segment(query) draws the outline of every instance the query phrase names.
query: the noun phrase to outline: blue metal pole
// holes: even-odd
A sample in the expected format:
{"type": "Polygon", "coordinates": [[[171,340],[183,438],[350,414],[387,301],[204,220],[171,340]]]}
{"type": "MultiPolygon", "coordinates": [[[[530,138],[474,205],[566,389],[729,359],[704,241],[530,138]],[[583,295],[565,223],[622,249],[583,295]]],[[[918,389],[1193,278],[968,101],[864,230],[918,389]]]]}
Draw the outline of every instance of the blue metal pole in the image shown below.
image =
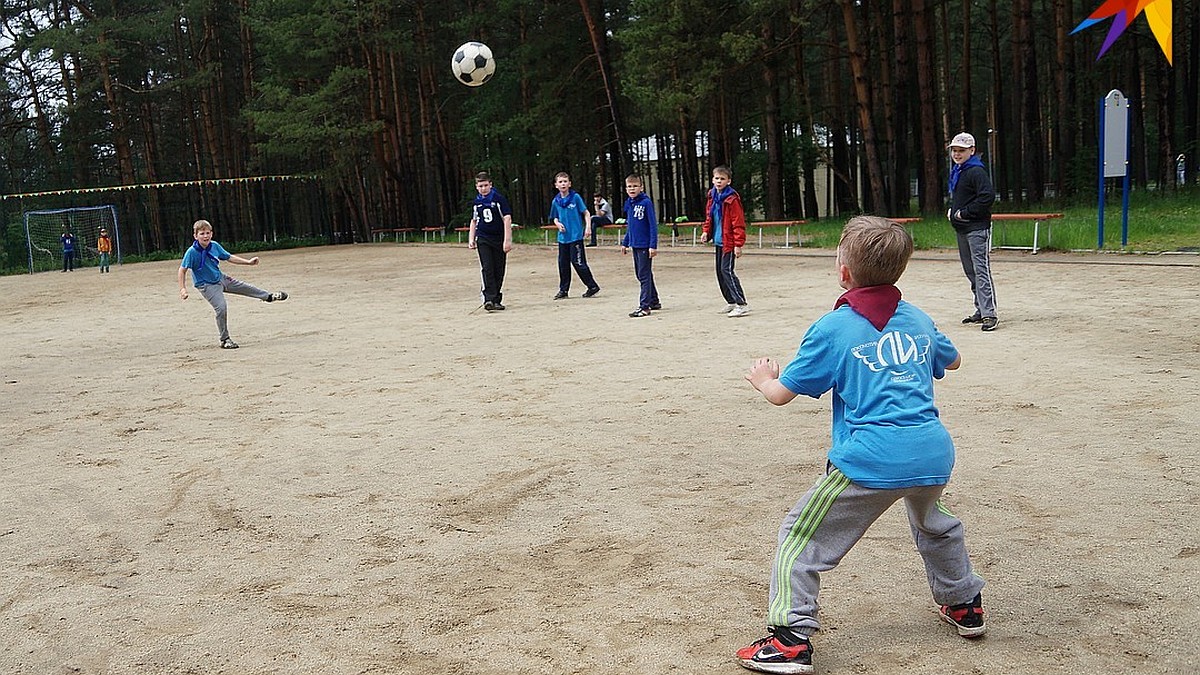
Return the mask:
{"type": "Polygon", "coordinates": [[[1105,130],[1105,98],[1101,98],[1099,106],[1099,137],[1098,142],[1099,146],[1098,161],[1098,240],[1097,249],[1102,249],[1104,245],[1104,208],[1105,204],[1104,187],[1104,160],[1105,150],[1104,146],[1105,130]]]}

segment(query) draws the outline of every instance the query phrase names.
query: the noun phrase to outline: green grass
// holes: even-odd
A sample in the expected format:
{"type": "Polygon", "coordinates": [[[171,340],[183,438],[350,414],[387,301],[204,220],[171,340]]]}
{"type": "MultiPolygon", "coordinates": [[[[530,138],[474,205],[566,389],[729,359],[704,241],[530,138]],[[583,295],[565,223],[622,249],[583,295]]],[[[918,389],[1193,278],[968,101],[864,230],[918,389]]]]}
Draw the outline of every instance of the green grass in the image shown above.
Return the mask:
{"type": "MultiPolygon", "coordinates": [[[[1193,187],[1165,194],[1143,191],[1131,194],[1128,223],[1128,243],[1121,245],[1122,214],[1120,194],[1110,195],[1105,203],[1105,231],[1103,251],[1151,252],[1200,251],[1200,189],[1193,187]]],[[[994,213],[1064,213],[1062,218],[1045,221],[1040,225],[1039,249],[1062,251],[1098,250],[1097,202],[1065,205],[1053,203],[1020,206],[999,202],[994,206],[994,213]]],[[[922,221],[908,225],[917,249],[955,249],[957,245],[953,230],[942,213],[926,215],[922,221]]],[[[800,227],[804,247],[835,249],[845,218],[810,222],[800,227]]],[[[998,246],[1032,246],[1033,221],[997,221],[993,231],[993,243],[998,246]]],[[[545,241],[542,229],[532,228],[514,232],[514,241],[527,244],[541,244],[545,241]]],[[[660,226],[660,239],[670,237],[670,223],[660,226]]],[[[752,246],[757,244],[757,231],[752,227],[749,237],[752,246]]],[[[690,238],[690,227],[680,233],[690,238]]],[[[782,240],[782,234],[777,232],[775,238],[782,240]]]]}

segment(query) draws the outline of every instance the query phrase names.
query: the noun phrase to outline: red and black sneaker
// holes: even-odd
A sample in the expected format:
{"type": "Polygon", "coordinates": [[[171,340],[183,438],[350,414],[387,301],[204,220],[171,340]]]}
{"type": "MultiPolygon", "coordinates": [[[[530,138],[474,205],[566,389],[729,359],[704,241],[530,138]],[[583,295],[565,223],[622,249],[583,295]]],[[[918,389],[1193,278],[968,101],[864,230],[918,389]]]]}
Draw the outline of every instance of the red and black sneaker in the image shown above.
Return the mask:
{"type": "Polygon", "coordinates": [[[984,635],[987,631],[981,600],[981,595],[977,594],[970,602],[956,605],[944,605],[940,607],[939,614],[943,620],[955,626],[959,635],[966,638],[976,638],[984,635]]]}
{"type": "Polygon", "coordinates": [[[793,634],[790,630],[780,627],[771,627],[769,635],[754,642],[736,652],[740,665],[748,669],[761,672],[789,675],[794,674],[807,674],[813,672],[811,642],[805,637],[793,634]]]}

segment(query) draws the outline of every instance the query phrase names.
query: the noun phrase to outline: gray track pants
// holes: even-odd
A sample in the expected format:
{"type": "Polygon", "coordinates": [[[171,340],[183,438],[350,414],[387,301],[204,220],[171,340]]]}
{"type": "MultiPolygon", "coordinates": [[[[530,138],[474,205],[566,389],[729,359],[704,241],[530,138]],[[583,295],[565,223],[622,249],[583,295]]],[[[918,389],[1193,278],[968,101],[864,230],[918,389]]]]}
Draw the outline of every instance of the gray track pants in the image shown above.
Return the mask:
{"type": "Polygon", "coordinates": [[[779,530],[779,542],[771,580],[768,625],[789,627],[798,634],[807,635],[819,629],[818,598],[821,572],[832,570],[884,512],[898,500],[904,499],[916,547],[923,560],[934,600],[938,605],[969,602],[984,587],[984,580],[973,573],[965,544],[962,523],[945,508],[940,499],[945,486],[930,486],[896,489],[871,489],[854,484],[836,468],[831,468],[790,511],[779,530]]]}
{"type": "Polygon", "coordinates": [[[990,266],[991,228],[969,232],[956,232],[960,260],[964,272],[970,283],[976,311],[981,317],[996,317],[996,299],[990,266]]]}
{"type": "Polygon", "coordinates": [[[224,294],[229,293],[256,298],[265,301],[271,296],[269,292],[222,274],[222,280],[220,284],[210,284],[197,287],[200,292],[213,307],[216,313],[216,321],[220,339],[222,342],[230,338],[227,325],[227,306],[224,294]]]}

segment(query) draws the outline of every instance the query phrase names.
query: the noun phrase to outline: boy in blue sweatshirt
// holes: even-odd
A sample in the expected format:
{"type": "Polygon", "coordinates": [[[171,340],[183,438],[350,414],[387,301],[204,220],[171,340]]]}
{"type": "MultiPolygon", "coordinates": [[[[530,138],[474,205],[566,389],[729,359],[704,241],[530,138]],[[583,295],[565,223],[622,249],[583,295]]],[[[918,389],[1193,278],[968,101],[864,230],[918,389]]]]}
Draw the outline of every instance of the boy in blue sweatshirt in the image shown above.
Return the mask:
{"type": "Polygon", "coordinates": [[[656,255],[658,236],[658,225],[652,200],[645,193],[641,176],[629,175],[625,180],[627,197],[623,209],[627,223],[626,232],[622,241],[622,253],[626,254],[632,248],[635,273],[640,285],[639,307],[628,315],[636,318],[649,316],[653,310],[662,309],[654,281],[652,269],[652,260],[656,255]]]}

